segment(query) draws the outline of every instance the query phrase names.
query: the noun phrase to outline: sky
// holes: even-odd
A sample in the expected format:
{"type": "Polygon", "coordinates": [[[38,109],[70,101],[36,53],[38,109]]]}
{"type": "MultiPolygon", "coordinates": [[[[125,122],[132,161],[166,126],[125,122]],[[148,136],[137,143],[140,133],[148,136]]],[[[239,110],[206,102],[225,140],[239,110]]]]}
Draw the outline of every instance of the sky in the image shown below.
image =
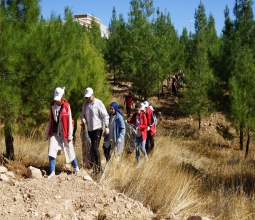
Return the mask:
{"type": "MultiPolygon", "coordinates": [[[[119,14],[122,14],[126,22],[128,19],[128,13],[130,10],[130,0],[41,0],[40,5],[41,9],[41,13],[45,19],[49,19],[52,12],[57,15],[61,15],[63,17],[65,6],[69,6],[74,14],[88,14],[92,15],[97,18],[99,18],[104,25],[108,26],[111,20],[113,7],[115,6],[118,18],[119,14]]],[[[194,17],[195,11],[198,7],[201,0],[154,0],[153,3],[155,9],[159,7],[160,11],[170,13],[171,21],[178,33],[178,35],[181,35],[184,27],[186,27],[188,31],[194,32],[194,17]]],[[[202,0],[207,18],[208,18],[210,13],[212,14],[215,20],[215,28],[219,37],[223,30],[225,20],[224,15],[224,11],[227,4],[230,11],[230,16],[232,20],[234,18],[233,11],[235,0],[202,0]]],[[[253,4],[253,14],[255,7],[253,4]]]]}

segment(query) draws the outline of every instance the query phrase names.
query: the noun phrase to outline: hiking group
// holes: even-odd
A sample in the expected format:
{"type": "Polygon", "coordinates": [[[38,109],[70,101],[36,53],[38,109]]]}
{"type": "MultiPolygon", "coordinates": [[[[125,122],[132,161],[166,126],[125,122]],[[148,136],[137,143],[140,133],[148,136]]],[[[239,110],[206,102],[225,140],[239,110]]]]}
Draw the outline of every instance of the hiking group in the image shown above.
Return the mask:
{"type": "MultiPolygon", "coordinates": [[[[86,88],[84,97],[86,99],[82,106],[81,115],[82,136],[83,166],[87,168],[93,168],[92,174],[99,178],[103,172],[101,161],[101,157],[99,149],[100,141],[103,134],[104,140],[103,149],[105,158],[107,162],[111,159],[111,155],[114,155],[115,161],[119,162],[124,148],[126,131],[126,127],[131,126],[132,128],[134,140],[126,140],[135,143],[136,159],[137,163],[136,167],[139,167],[141,158],[140,151],[141,150],[146,160],[148,160],[148,153],[152,151],[154,147],[154,137],[156,133],[156,129],[157,121],[153,107],[146,101],[135,104],[135,111],[130,118],[133,101],[131,92],[125,97],[124,106],[126,106],[127,120],[125,120],[116,102],[112,102],[108,113],[103,102],[94,96],[94,92],[92,88],[86,88]]],[[[49,160],[49,167],[50,173],[48,178],[55,176],[55,162],[57,155],[64,151],[66,163],[71,163],[74,169],[76,174],[80,171],[75,154],[73,143],[75,135],[74,129],[77,123],[72,117],[70,104],[65,99],[65,88],[56,87],[54,94],[54,99],[50,104],[50,115],[45,137],[49,140],[48,154],[49,160]]]]}

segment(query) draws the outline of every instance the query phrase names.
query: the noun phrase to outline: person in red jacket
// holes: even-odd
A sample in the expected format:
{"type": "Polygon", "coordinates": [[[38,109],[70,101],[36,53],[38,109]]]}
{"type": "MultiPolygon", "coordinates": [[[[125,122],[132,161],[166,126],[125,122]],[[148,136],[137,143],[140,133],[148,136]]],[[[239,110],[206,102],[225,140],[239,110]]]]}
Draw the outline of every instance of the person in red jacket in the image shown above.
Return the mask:
{"type": "Polygon", "coordinates": [[[129,93],[125,98],[124,104],[126,107],[127,118],[131,117],[130,116],[131,110],[131,106],[133,106],[133,99],[131,95],[131,92],[129,92],[129,93]]]}
{"type": "Polygon", "coordinates": [[[54,100],[50,104],[50,115],[48,124],[45,136],[46,139],[50,139],[48,155],[49,155],[50,174],[48,178],[55,176],[55,160],[56,156],[60,154],[62,149],[64,151],[66,160],[66,164],[71,162],[76,174],[79,170],[78,163],[76,158],[74,149],[73,144],[73,134],[72,117],[70,105],[65,99],[65,93],[63,88],[57,87],[54,94],[54,100]]]}
{"type": "Polygon", "coordinates": [[[137,104],[135,106],[136,111],[132,116],[132,118],[128,121],[127,122],[131,124],[135,127],[136,131],[136,151],[137,167],[139,167],[140,163],[140,147],[146,159],[147,160],[148,160],[147,151],[146,153],[145,144],[147,136],[147,118],[145,113],[144,112],[145,107],[143,103],[139,104],[141,105],[137,104]]]}
{"type": "Polygon", "coordinates": [[[146,148],[146,152],[149,153],[154,147],[154,138],[156,131],[155,121],[154,117],[153,113],[154,114],[153,110],[150,108],[149,107],[149,103],[146,101],[144,101],[145,111],[147,118],[147,138],[145,148],[146,148]]]}

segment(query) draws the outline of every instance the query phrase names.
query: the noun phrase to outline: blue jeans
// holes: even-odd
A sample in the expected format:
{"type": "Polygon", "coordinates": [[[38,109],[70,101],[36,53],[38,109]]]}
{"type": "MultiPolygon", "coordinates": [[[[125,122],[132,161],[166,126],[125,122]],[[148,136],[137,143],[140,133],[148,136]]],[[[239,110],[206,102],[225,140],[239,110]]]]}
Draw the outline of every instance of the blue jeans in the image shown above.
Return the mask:
{"type": "MultiPolygon", "coordinates": [[[[50,169],[50,173],[54,171],[55,173],[55,158],[54,158],[50,156],[49,157],[49,163],[50,169]]],[[[74,168],[78,167],[78,165],[76,157],[75,158],[71,163],[73,167],[74,168]]]]}
{"type": "Polygon", "coordinates": [[[136,137],[136,158],[138,163],[140,163],[140,147],[141,145],[141,150],[143,153],[145,157],[147,154],[145,147],[146,140],[142,140],[142,136],[138,137],[136,137]]]}

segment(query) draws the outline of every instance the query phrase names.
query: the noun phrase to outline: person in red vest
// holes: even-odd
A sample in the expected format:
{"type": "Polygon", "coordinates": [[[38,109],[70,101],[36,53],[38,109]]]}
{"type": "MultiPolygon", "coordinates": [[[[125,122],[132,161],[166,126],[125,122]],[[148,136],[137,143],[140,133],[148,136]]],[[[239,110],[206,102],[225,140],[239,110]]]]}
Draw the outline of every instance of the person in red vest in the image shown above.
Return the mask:
{"type": "Polygon", "coordinates": [[[137,104],[135,105],[136,111],[132,116],[131,118],[127,123],[131,124],[135,127],[136,131],[136,141],[135,139],[136,145],[136,153],[137,165],[136,167],[138,168],[140,164],[140,148],[143,153],[146,160],[148,160],[147,151],[146,153],[145,144],[147,136],[147,118],[144,112],[144,110],[145,108],[143,103],[139,104],[137,104]]]}
{"type": "Polygon", "coordinates": [[[149,109],[149,105],[148,101],[144,101],[145,111],[147,119],[147,138],[145,146],[146,150],[147,153],[151,152],[154,147],[154,137],[156,133],[155,118],[153,114],[155,113],[153,111],[150,107],[149,109]]]}
{"type": "Polygon", "coordinates": [[[78,174],[79,168],[74,149],[73,144],[73,134],[72,117],[70,105],[65,99],[65,92],[63,88],[57,87],[54,94],[54,100],[50,104],[50,115],[45,137],[47,140],[50,139],[48,155],[49,155],[49,160],[50,174],[47,178],[52,178],[55,174],[55,162],[56,156],[60,154],[63,149],[66,159],[66,163],[71,163],[75,170],[75,174],[78,174]]]}
{"type": "Polygon", "coordinates": [[[131,92],[129,92],[129,93],[125,98],[124,104],[126,107],[127,118],[131,117],[130,116],[131,110],[131,106],[133,106],[133,99],[131,95],[131,92]]]}

